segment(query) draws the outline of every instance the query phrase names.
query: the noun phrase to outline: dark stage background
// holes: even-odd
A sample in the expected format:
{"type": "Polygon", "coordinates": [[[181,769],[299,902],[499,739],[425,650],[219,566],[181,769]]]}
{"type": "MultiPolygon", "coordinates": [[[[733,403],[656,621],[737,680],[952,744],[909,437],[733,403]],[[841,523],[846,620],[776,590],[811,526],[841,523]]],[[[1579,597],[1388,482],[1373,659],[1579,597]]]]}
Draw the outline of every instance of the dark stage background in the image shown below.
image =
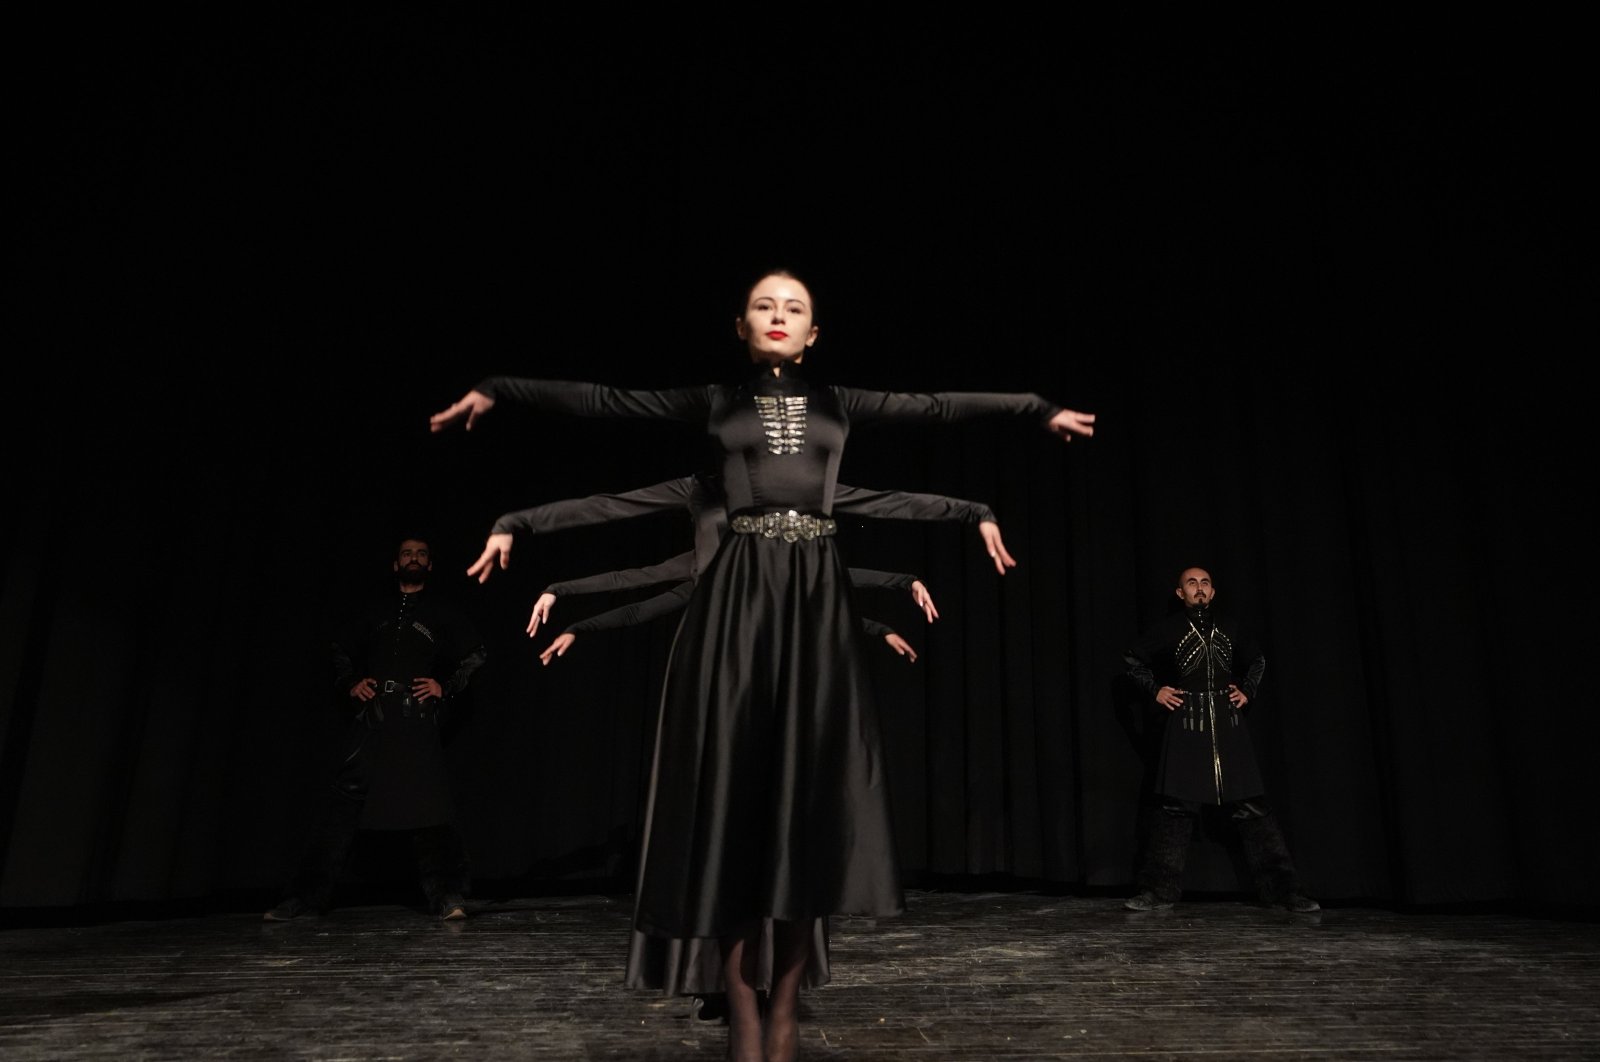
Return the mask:
{"type": "MultiPolygon", "coordinates": [[[[1335,44],[1323,35],[1054,41],[1024,26],[827,31],[778,23],[659,38],[582,33],[535,18],[324,14],[296,20],[64,25],[16,38],[0,630],[0,909],[35,913],[143,903],[256,903],[280,886],[338,721],[326,691],[326,625],[388,580],[393,536],[419,523],[433,537],[439,580],[479,618],[492,654],[449,746],[480,890],[626,888],[669,622],[587,638],[547,669],[522,626],[546,582],[661,559],[688,546],[687,521],[666,516],[518,541],[513,568],[481,587],[461,575],[501,511],[685,475],[700,452],[686,432],[498,411],[472,433],[428,434],[426,419],[490,372],[663,387],[717,380],[740,364],[731,324],[744,283],[759,267],[786,263],[808,277],[818,298],[817,370],[854,385],[902,390],[1026,390],[1100,415],[1096,438],[1067,445],[1012,424],[857,432],[840,481],[951,494],[990,502],[1021,566],[997,578],[968,529],[850,522],[842,533],[852,564],[920,574],[944,615],[929,627],[904,597],[863,593],[862,609],[904,632],[922,658],[876,657],[907,883],[948,880],[1115,892],[1130,885],[1142,771],[1140,712],[1119,691],[1120,647],[1166,608],[1178,568],[1208,565],[1227,604],[1265,632],[1268,682],[1252,712],[1269,788],[1311,893],[1327,901],[1594,909],[1600,900],[1593,808],[1593,657],[1590,395],[1573,307],[1593,306],[1592,78],[1557,47],[1506,39],[1335,44]]],[[[1192,890],[1236,889],[1229,850],[1211,837],[1191,857],[1192,890]]],[[[557,604],[556,627],[618,602],[572,598],[557,604]]]]}

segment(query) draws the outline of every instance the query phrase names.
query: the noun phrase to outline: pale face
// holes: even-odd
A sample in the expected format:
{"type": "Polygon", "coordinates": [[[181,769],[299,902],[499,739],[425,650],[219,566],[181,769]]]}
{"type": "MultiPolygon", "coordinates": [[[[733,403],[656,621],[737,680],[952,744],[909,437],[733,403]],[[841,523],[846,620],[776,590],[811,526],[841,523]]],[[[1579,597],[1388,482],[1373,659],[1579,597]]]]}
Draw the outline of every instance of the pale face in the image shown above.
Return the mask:
{"type": "Polygon", "coordinates": [[[815,342],[818,331],[812,320],[812,303],[810,293],[802,283],[795,279],[781,276],[768,276],[759,281],[750,291],[744,316],[736,322],[737,335],[745,341],[752,360],[778,365],[788,362],[800,363],[805,353],[815,342]]]}
{"type": "Polygon", "coordinates": [[[1189,568],[1182,573],[1176,593],[1187,607],[1206,606],[1214,601],[1214,590],[1210,575],[1206,570],[1199,568],[1189,568]]]}

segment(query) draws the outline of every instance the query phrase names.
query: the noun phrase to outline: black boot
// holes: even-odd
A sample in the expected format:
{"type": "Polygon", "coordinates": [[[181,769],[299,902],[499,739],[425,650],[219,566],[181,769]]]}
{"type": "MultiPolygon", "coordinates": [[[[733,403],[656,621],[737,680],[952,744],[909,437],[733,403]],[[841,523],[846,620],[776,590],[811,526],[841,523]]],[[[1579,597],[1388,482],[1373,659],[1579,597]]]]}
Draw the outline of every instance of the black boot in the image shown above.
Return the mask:
{"type": "Polygon", "coordinates": [[[1281,831],[1272,812],[1260,800],[1246,800],[1233,807],[1231,817],[1238,831],[1259,896],[1264,904],[1300,913],[1312,913],[1320,910],[1320,904],[1304,894],[1281,831]]]}
{"type": "Polygon", "coordinates": [[[430,908],[443,919],[453,921],[466,918],[465,899],[469,884],[468,860],[459,834],[451,824],[441,824],[417,830],[413,835],[413,846],[417,861],[421,884],[430,908]]]}
{"type": "Polygon", "coordinates": [[[1168,801],[1153,811],[1141,864],[1136,879],[1140,891],[1123,904],[1129,910],[1146,911],[1170,908],[1181,896],[1183,871],[1194,825],[1194,815],[1184,804],[1168,801]]]}

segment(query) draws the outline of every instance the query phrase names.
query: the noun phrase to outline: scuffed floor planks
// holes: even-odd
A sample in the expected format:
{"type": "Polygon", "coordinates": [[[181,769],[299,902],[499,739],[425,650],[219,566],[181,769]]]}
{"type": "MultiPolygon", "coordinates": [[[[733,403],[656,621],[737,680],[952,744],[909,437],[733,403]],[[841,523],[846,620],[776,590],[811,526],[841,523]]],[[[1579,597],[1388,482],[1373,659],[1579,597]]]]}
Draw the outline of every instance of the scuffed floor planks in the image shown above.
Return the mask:
{"type": "MultiPolygon", "coordinates": [[[[1353,906],[1302,917],[1227,901],[1187,902],[1170,911],[1134,915],[1112,898],[920,891],[909,893],[907,914],[892,920],[835,919],[832,928],[834,981],[805,996],[802,1059],[876,1060],[1133,1059],[1596,1059],[1600,1047],[1600,924],[1505,915],[1410,914],[1353,906]]],[[[625,991],[620,982],[630,909],[626,896],[575,896],[478,903],[465,923],[443,923],[402,906],[359,906],[285,924],[261,923],[258,911],[60,927],[21,926],[0,932],[0,1057],[12,1062],[94,1059],[381,1060],[708,1060],[722,1058],[726,1030],[694,1018],[687,1001],[625,991]]]]}

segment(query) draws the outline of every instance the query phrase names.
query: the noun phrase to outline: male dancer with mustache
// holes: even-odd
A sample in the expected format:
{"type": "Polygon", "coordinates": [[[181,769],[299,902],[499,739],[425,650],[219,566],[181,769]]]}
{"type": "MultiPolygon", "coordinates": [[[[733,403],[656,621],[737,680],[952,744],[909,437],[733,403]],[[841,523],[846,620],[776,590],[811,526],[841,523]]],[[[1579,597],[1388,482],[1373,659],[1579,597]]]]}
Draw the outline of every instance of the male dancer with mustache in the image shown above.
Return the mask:
{"type": "Polygon", "coordinates": [[[1300,913],[1318,912],[1321,905],[1304,894],[1276,819],[1265,800],[1263,785],[1243,711],[1257,695],[1265,670],[1265,655],[1233,622],[1214,613],[1215,590],[1210,573],[1202,567],[1184,568],[1175,591],[1184,608],[1151,628],[1123,653],[1127,676],[1167,713],[1155,783],[1160,805],[1154,811],[1136,881],[1140,891],[1123,903],[1131,911],[1168,909],[1180,898],[1185,857],[1201,806],[1222,808],[1238,833],[1262,903],[1300,913]]]}

